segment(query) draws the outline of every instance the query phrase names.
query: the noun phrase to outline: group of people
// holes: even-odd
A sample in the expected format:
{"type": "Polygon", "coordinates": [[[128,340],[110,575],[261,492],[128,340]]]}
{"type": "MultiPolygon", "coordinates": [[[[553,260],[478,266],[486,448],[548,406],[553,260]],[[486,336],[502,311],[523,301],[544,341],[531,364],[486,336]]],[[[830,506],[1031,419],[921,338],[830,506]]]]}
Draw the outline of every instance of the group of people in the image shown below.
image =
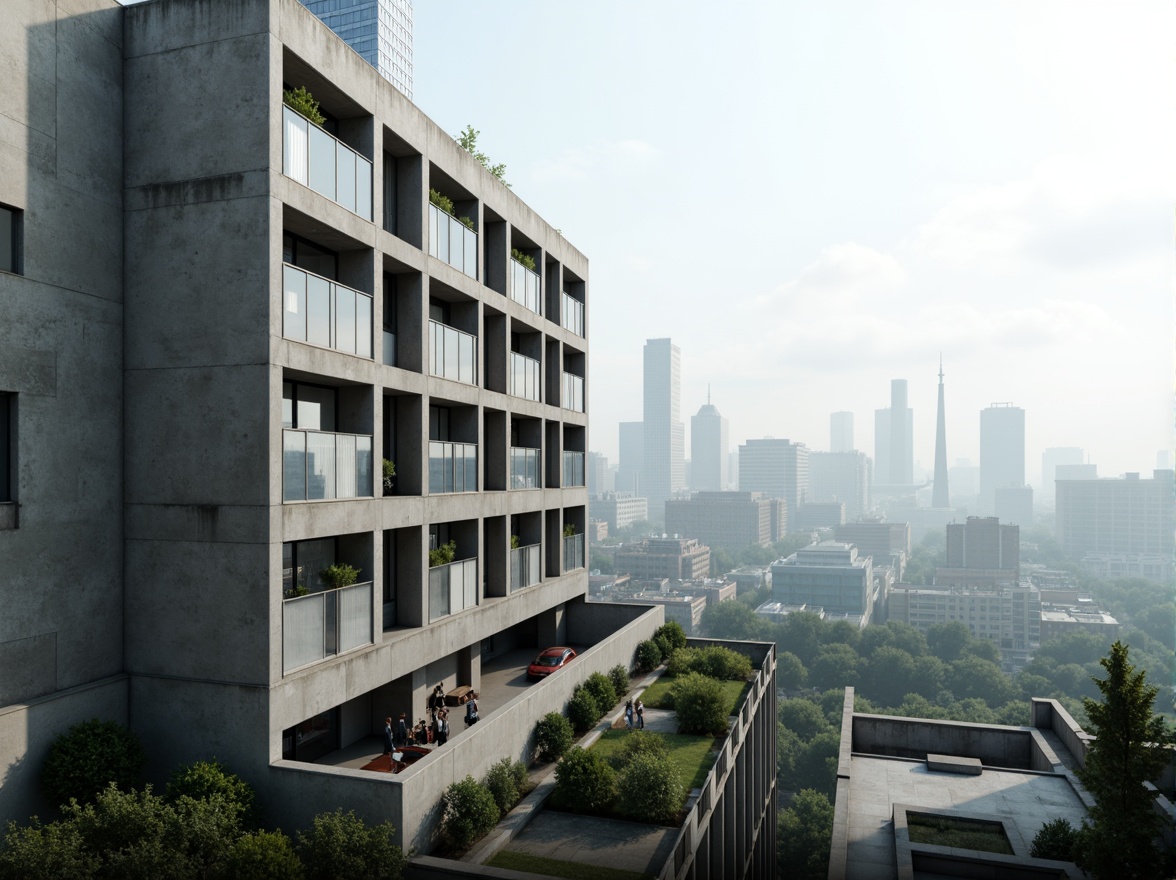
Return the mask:
{"type": "MultiPolygon", "coordinates": [[[[450,732],[449,719],[449,710],[445,703],[445,694],[443,686],[440,682],[434,688],[427,701],[427,706],[431,721],[427,721],[423,718],[414,726],[410,726],[405,713],[401,712],[397,722],[394,726],[392,717],[385,718],[384,741],[384,754],[390,754],[400,747],[413,744],[422,745],[434,744],[439,745],[446,743],[450,732]]],[[[477,693],[473,693],[466,704],[465,724],[470,725],[478,721],[477,693]]]]}
{"type": "Polygon", "coordinates": [[[630,698],[626,704],[624,716],[627,728],[632,730],[635,726],[638,729],[644,729],[644,705],[640,698],[635,701],[630,698]]]}

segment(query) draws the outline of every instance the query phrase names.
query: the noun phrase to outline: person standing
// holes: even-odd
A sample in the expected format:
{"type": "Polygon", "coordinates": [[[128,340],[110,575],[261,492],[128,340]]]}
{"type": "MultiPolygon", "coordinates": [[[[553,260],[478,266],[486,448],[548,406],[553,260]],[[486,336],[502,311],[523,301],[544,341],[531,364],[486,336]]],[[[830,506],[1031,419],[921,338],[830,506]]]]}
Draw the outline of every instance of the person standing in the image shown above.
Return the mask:
{"type": "Polygon", "coordinates": [[[637,717],[637,729],[644,729],[644,719],[643,715],[644,707],[643,702],[638,698],[635,703],[635,710],[637,717]]]}
{"type": "Polygon", "coordinates": [[[395,745],[392,724],[392,719],[390,716],[385,718],[384,733],[384,750],[383,754],[390,755],[394,750],[395,745]]]}
{"type": "Polygon", "coordinates": [[[436,739],[438,745],[442,745],[447,741],[449,729],[448,714],[448,709],[442,708],[438,714],[437,723],[436,739]]]}
{"type": "Polygon", "coordinates": [[[405,717],[405,713],[400,713],[395,735],[395,745],[402,746],[408,743],[409,737],[409,732],[405,717]]]}
{"type": "Polygon", "coordinates": [[[438,683],[434,689],[428,701],[428,706],[431,716],[431,720],[435,721],[439,712],[444,706],[444,693],[442,684],[438,683]]]}
{"type": "Polygon", "coordinates": [[[634,704],[631,698],[626,703],[624,714],[627,729],[632,729],[633,727],[634,704]]]}
{"type": "Polygon", "coordinates": [[[477,693],[473,693],[466,704],[466,710],[465,719],[467,727],[476,724],[479,720],[479,709],[477,699],[477,693]]]}

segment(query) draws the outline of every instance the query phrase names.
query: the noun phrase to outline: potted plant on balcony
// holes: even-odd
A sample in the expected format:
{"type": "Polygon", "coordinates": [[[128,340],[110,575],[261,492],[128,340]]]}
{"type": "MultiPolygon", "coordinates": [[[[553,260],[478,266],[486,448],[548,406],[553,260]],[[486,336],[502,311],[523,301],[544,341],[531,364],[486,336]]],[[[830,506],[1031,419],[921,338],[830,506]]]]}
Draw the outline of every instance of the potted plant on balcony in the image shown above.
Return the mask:
{"type": "Polygon", "coordinates": [[[456,542],[452,540],[438,547],[429,550],[429,563],[430,567],[435,567],[449,564],[453,562],[456,554],[456,542]]]}
{"type": "Polygon", "coordinates": [[[292,109],[299,113],[315,124],[321,126],[326,117],[319,111],[319,104],[305,87],[300,86],[295,89],[283,91],[283,102],[292,109]]]}
{"type": "Polygon", "coordinates": [[[383,474],[383,494],[386,496],[393,494],[394,484],[394,477],[396,472],[394,462],[386,458],[382,460],[383,474]]]}
{"type": "Polygon", "coordinates": [[[571,523],[566,523],[563,528],[563,537],[572,537],[576,535],[575,526],[571,523]]]}
{"type": "Polygon", "coordinates": [[[517,248],[512,248],[511,255],[514,260],[519,263],[532,272],[536,271],[536,264],[534,259],[517,248]]]}
{"type": "Polygon", "coordinates": [[[513,533],[510,537],[510,545],[512,550],[516,550],[520,548],[520,539],[518,535],[513,535],[513,533]]]}
{"type": "Polygon", "coordinates": [[[355,584],[358,580],[359,570],[347,563],[336,563],[322,570],[320,576],[329,589],[337,589],[355,584]]]}
{"type": "Polygon", "coordinates": [[[472,219],[464,216],[460,217],[456,215],[454,203],[451,199],[434,189],[430,189],[429,194],[430,203],[437,207],[471,230],[474,230],[474,225],[472,219]]]}
{"type": "Polygon", "coordinates": [[[283,596],[284,599],[298,598],[309,594],[310,590],[303,584],[296,584],[291,588],[284,591],[283,596]]]}

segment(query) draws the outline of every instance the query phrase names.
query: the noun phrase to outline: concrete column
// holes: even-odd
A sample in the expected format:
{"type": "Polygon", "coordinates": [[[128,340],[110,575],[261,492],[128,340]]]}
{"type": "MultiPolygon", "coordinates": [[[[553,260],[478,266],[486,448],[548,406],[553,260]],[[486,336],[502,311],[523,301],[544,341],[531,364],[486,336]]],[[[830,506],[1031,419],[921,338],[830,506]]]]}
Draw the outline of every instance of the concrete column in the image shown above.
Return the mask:
{"type": "Polygon", "coordinates": [[[537,639],[539,643],[539,647],[565,644],[567,637],[566,610],[565,604],[561,604],[541,613],[537,617],[537,639]]]}
{"type": "Polygon", "coordinates": [[[458,655],[458,673],[461,684],[468,684],[477,692],[480,688],[481,650],[480,641],[459,650],[458,655]]]}

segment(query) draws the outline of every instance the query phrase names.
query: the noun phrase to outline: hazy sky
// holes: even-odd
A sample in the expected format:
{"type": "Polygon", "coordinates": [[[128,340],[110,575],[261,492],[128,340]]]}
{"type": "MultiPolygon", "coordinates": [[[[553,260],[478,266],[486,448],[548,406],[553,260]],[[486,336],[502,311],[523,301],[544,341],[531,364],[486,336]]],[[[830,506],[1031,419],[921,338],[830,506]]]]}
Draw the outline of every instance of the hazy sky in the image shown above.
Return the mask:
{"type": "Polygon", "coordinates": [[[1171,448],[1173,419],[1173,220],[1176,137],[1173,3],[713,2],[474,3],[419,0],[414,5],[414,98],[423,110],[451,134],[471,123],[482,132],[479,147],[505,164],[513,190],[590,258],[590,447],[616,460],[618,421],[641,419],[640,361],[645,338],[670,336],[683,352],[682,416],[687,425],[712,388],[713,402],[730,421],[732,445],[771,434],[827,450],[829,412],[854,411],[857,446],[873,455],[873,409],[888,405],[890,378],[908,378],[919,462],[932,465],[939,351],[947,379],[948,457],[978,459],[979,409],[1007,400],[1027,410],[1027,471],[1035,481],[1044,446],[1082,446],[1104,476],[1154,467],[1156,450],[1171,448]]]}

